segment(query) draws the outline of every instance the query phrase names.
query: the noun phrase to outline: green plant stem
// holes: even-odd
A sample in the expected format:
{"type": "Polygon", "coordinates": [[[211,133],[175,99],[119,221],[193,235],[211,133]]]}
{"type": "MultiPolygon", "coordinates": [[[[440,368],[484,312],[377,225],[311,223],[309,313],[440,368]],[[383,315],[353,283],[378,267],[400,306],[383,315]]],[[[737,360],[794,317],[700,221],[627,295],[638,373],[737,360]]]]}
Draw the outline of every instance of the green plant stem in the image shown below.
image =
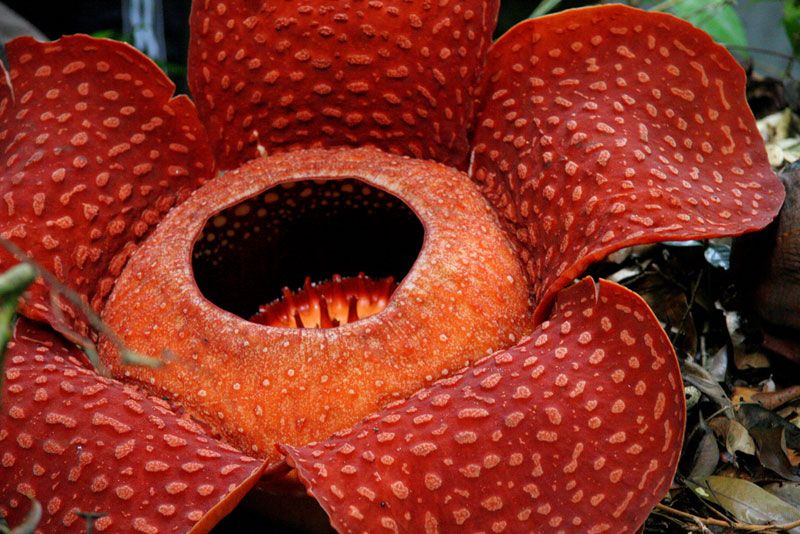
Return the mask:
{"type": "MultiPolygon", "coordinates": [[[[36,270],[30,263],[21,263],[11,268],[0,276],[0,371],[4,368],[6,348],[13,334],[13,321],[18,299],[36,278],[36,270]]],[[[0,373],[0,391],[2,389],[4,374],[0,373]]]]}
{"type": "MultiPolygon", "coordinates": [[[[77,292],[65,285],[54,275],[42,267],[11,241],[0,237],[0,246],[9,251],[17,260],[30,264],[34,269],[37,276],[41,277],[50,288],[56,311],[59,301],[59,297],[62,297],[77,308],[85,317],[90,326],[99,334],[105,337],[117,350],[123,363],[153,367],[159,367],[165,363],[161,360],[140,354],[127,348],[120,338],[84,300],[77,292]]],[[[68,332],[61,330],[64,335],[81,346],[93,365],[100,373],[104,373],[105,368],[98,357],[96,348],[91,340],[71,330],[65,324],[61,327],[68,332]]],[[[165,353],[166,358],[170,355],[165,353]]]]}
{"type": "Polygon", "coordinates": [[[21,295],[25,290],[36,278],[36,270],[29,262],[16,265],[0,275],[0,296],[21,295]]]}
{"type": "Polygon", "coordinates": [[[31,498],[31,508],[22,523],[10,529],[9,534],[32,534],[37,531],[37,526],[38,526],[42,516],[42,507],[38,500],[31,498]]]}
{"type": "Polygon", "coordinates": [[[94,534],[94,529],[95,523],[97,519],[107,516],[108,514],[104,512],[77,512],[77,515],[85,519],[86,525],[85,534],[94,534]]]}
{"type": "MultiPolygon", "coordinates": [[[[692,15],[698,14],[702,11],[710,11],[718,9],[727,5],[733,5],[735,4],[734,0],[711,0],[701,9],[696,12],[691,14],[692,15]]],[[[665,0],[648,9],[650,11],[665,11],[683,3],[685,0],[665,0]]]]}

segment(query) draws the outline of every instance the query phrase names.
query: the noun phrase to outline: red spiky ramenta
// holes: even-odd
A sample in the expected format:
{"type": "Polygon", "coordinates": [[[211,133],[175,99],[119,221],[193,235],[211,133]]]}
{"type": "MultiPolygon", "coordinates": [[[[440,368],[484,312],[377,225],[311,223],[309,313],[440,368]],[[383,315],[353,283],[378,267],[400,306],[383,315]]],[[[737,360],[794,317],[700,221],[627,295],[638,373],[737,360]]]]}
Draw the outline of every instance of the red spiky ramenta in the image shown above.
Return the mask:
{"type": "Polygon", "coordinates": [[[354,322],[381,312],[387,305],[391,296],[397,285],[393,277],[372,280],[361,273],[356,277],[343,278],[337,274],[329,281],[313,285],[310,278],[306,278],[303,288],[295,293],[284,287],[282,298],[260,308],[258,313],[249,319],[250,321],[268,326],[275,326],[303,328],[331,328],[354,322]]]}

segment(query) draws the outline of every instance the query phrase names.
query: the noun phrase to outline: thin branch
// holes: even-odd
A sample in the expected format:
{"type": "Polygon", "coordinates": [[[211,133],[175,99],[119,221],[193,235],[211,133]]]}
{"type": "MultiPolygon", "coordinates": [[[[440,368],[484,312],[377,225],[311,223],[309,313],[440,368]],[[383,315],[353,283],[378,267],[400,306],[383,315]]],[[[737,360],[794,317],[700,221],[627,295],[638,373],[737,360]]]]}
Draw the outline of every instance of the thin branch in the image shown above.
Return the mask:
{"type": "MultiPolygon", "coordinates": [[[[90,361],[97,370],[102,370],[102,364],[96,346],[92,340],[73,329],[69,329],[70,340],[80,346],[90,361]]],[[[56,324],[63,325],[67,325],[68,321],[64,315],[59,295],[56,291],[50,291],[49,295],[51,310],[55,318],[56,324]]],[[[64,329],[68,328],[64,326],[64,329]]]]}
{"type": "MultiPolygon", "coordinates": [[[[735,3],[731,0],[713,0],[702,6],[687,14],[684,18],[690,18],[697,15],[704,14],[704,13],[711,17],[711,12],[727,6],[731,6],[735,3]]],[[[659,12],[668,10],[686,2],[686,0],[665,0],[660,3],[650,8],[649,11],[655,11],[659,12]]]]}
{"type": "Polygon", "coordinates": [[[34,498],[30,498],[31,502],[31,507],[23,522],[9,531],[9,534],[32,534],[37,531],[37,527],[41,521],[42,513],[42,507],[38,500],[34,498]]]}
{"type": "MultiPolygon", "coordinates": [[[[44,268],[15,244],[7,239],[0,238],[0,245],[11,253],[17,260],[30,264],[36,272],[37,276],[41,277],[50,288],[51,292],[56,293],[56,302],[60,296],[64,298],[81,312],[87,320],[90,326],[99,334],[106,337],[119,353],[121,359],[124,364],[139,365],[151,367],[160,367],[165,361],[140,354],[128,348],[120,338],[84,300],[79,293],[64,284],[54,275],[44,268]]],[[[91,341],[70,329],[64,324],[64,328],[69,330],[69,334],[79,339],[75,342],[82,346],[95,367],[100,373],[104,368],[97,355],[97,349],[91,341]],[[82,344],[86,342],[90,343],[87,347],[82,344]]],[[[170,355],[166,350],[164,355],[167,360],[170,355]]]]}
{"type": "Polygon", "coordinates": [[[688,319],[689,318],[696,299],[698,290],[703,276],[704,271],[700,271],[692,286],[689,300],[687,301],[687,305],[682,317],[677,327],[677,331],[674,336],[674,339],[671,339],[672,344],[676,345],[681,336],[686,335],[685,326],[688,319]]]}
{"type": "Polygon", "coordinates": [[[770,49],[755,47],[747,45],[741,45],[727,44],[726,47],[732,49],[745,51],[752,52],[760,54],[769,55],[777,57],[784,59],[788,61],[794,59],[794,56],[789,54],[770,49]]]}
{"type": "Polygon", "coordinates": [[[750,532],[787,531],[800,526],[800,520],[795,521],[790,523],[780,524],[756,525],[748,523],[742,523],[737,521],[717,519],[708,517],[703,518],[687,512],[676,509],[662,503],[658,503],[655,508],[676,516],[698,522],[706,526],[714,526],[728,528],[750,532]]]}

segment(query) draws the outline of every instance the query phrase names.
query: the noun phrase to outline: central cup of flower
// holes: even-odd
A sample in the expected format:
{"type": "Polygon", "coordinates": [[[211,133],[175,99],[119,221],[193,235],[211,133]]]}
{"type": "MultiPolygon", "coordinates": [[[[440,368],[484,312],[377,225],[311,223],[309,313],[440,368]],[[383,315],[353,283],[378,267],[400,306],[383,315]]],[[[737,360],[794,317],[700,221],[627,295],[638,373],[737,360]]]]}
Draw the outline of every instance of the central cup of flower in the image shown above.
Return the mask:
{"type": "Polygon", "coordinates": [[[286,182],[224,210],[209,219],[193,250],[193,270],[199,289],[209,300],[226,310],[264,325],[306,328],[339,326],[376,314],[384,309],[397,285],[410,271],[423,245],[424,228],[412,209],[395,196],[355,179],[286,182]]]}
{"type": "Polygon", "coordinates": [[[517,253],[503,231],[493,210],[463,173],[439,164],[393,156],[374,149],[308,150],[258,159],[209,182],[173,211],[133,256],[119,279],[102,315],[129,347],[152,356],[164,355],[165,365],[157,369],[122,365],[111,343],[101,342],[101,355],[113,374],[139,381],[157,394],[170,392],[189,414],[205,423],[237,447],[277,461],[276,443],[303,444],[343,430],[389,402],[406,397],[423,385],[457,370],[486,354],[512,345],[532,328],[528,285],[517,253]],[[292,322],[260,321],[265,305],[280,297],[282,286],[299,287],[306,277],[317,281],[364,271],[377,280],[358,289],[359,278],[310,286],[298,294],[286,294],[265,308],[287,311],[290,305],[337,291],[369,299],[383,294],[383,304],[346,322],[324,328],[289,328],[292,322]],[[381,280],[392,276],[400,282],[394,291],[381,280]]]}

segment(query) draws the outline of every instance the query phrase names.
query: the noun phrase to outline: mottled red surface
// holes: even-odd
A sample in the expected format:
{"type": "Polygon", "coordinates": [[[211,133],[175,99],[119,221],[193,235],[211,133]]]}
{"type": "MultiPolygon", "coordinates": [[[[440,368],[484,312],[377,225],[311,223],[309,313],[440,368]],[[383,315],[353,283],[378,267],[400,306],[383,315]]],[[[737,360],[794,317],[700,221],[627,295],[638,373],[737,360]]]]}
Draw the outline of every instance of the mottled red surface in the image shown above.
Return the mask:
{"type": "Polygon", "coordinates": [[[644,300],[613,282],[585,280],[561,292],[552,316],[520,344],[479,361],[474,367],[418,392],[408,400],[394,404],[324,442],[300,448],[282,447],[311,494],[318,499],[339,532],[451,532],[461,529],[490,532],[634,532],[668,488],[677,465],[684,428],[683,388],[677,359],[668,338],[644,300]]]}
{"type": "Polygon", "coordinates": [[[84,366],[73,356],[76,350],[65,347],[56,336],[26,324],[19,326],[7,356],[0,420],[0,513],[13,527],[21,522],[30,507],[29,497],[39,499],[45,512],[37,528],[46,532],[85,532],[85,522],[75,512],[103,512],[95,524],[96,531],[123,532],[205,532],[229,512],[257,481],[265,465],[210,437],[186,415],[177,415],[167,403],[114,380],[103,378],[84,366]]]}
{"type": "MultiPolygon", "coordinates": [[[[125,43],[75,36],[44,44],[29,38],[19,38],[6,45],[11,86],[0,89],[0,173],[0,236],[11,240],[98,308],[106,296],[138,241],[144,237],[169,209],[214,173],[214,165],[204,131],[191,101],[186,96],[172,97],[174,85],[154,63],[125,43]]],[[[24,312],[33,318],[54,320],[46,287],[37,284],[25,304],[24,312]]],[[[17,262],[0,247],[0,271],[17,262]]]]}
{"type": "Polygon", "coordinates": [[[774,217],[784,198],[783,188],[769,166],[763,144],[745,99],[745,74],[733,57],[706,34],[668,14],[648,13],[623,6],[605,6],[570,11],[524,22],[505,34],[490,50],[477,121],[472,175],[524,246],[524,256],[538,305],[537,318],[541,319],[555,294],[593,263],[621,247],[667,240],[697,239],[739,234],[764,227],[774,217]]]}
{"type": "MultiPolygon", "coordinates": [[[[104,315],[133,348],[152,355],[174,348],[175,358],[161,370],[122,367],[112,346],[104,345],[106,363],[120,378],[145,384],[243,450],[278,459],[275,440],[287,441],[290,459],[340,530],[544,530],[634,531],[668,486],[679,454],[683,427],[683,397],[675,356],[662,330],[640,298],[610,283],[584,281],[559,293],[591,262],[624,245],[736,234],[760,228],[774,217],[783,198],[744,99],[743,73],[732,58],[705,34],[670,16],[611,5],[568,12],[521,24],[491,48],[482,86],[477,85],[497,10],[497,1],[435,2],[389,0],[313,1],[204,0],[193,5],[189,77],[221,168],[231,168],[264,153],[311,147],[367,145],[465,167],[473,147],[471,174],[513,234],[517,251],[494,222],[496,215],[464,175],[435,163],[409,160],[370,149],[303,150],[261,158],[212,181],[160,222],[161,215],[212,174],[215,166],[194,108],[153,64],[125,45],[80,36],[42,45],[25,38],[9,44],[11,87],[0,79],[0,235],[11,239],[98,307],[120,277],[104,315]],[[381,314],[334,329],[270,329],[221,310],[201,294],[192,271],[192,250],[208,219],[237,203],[268,203],[263,192],[278,181],[361,178],[407,202],[425,226],[426,241],[418,261],[381,314]],[[386,400],[402,399],[438,376],[449,374],[501,344],[514,346],[381,412],[386,400]],[[158,223],[160,227],[124,267],[138,240],[158,223]],[[518,337],[549,316],[530,338],[520,343],[518,337]],[[534,320],[529,319],[528,292],[538,306],[534,320]],[[353,431],[340,430],[377,409],[353,431]]],[[[58,348],[14,348],[4,382],[0,450],[4,515],[18,522],[32,492],[45,504],[47,529],[59,532],[65,519],[78,529],[72,507],[109,512],[111,525],[207,530],[235,501],[261,467],[204,435],[169,406],[81,367],[58,348]],[[178,466],[207,466],[192,473],[178,466]]],[[[53,320],[46,294],[38,285],[22,311],[36,319],[53,320]]],[[[0,267],[13,263],[3,252],[0,267]]]]}
{"type": "Polygon", "coordinates": [[[474,92],[497,19],[499,0],[464,0],[456,2],[432,2],[425,0],[407,0],[310,2],[291,0],[203,0],[194,2],[191,17],[192,38],[189,53],[189,83],[204,118],[221,168],[234,168],[260,154],[259,147],[268,153],[294,148],[373,145],[393,153],[433,159],[464,169],[468,155],[467,129],[472,125],[474,92]]]}

